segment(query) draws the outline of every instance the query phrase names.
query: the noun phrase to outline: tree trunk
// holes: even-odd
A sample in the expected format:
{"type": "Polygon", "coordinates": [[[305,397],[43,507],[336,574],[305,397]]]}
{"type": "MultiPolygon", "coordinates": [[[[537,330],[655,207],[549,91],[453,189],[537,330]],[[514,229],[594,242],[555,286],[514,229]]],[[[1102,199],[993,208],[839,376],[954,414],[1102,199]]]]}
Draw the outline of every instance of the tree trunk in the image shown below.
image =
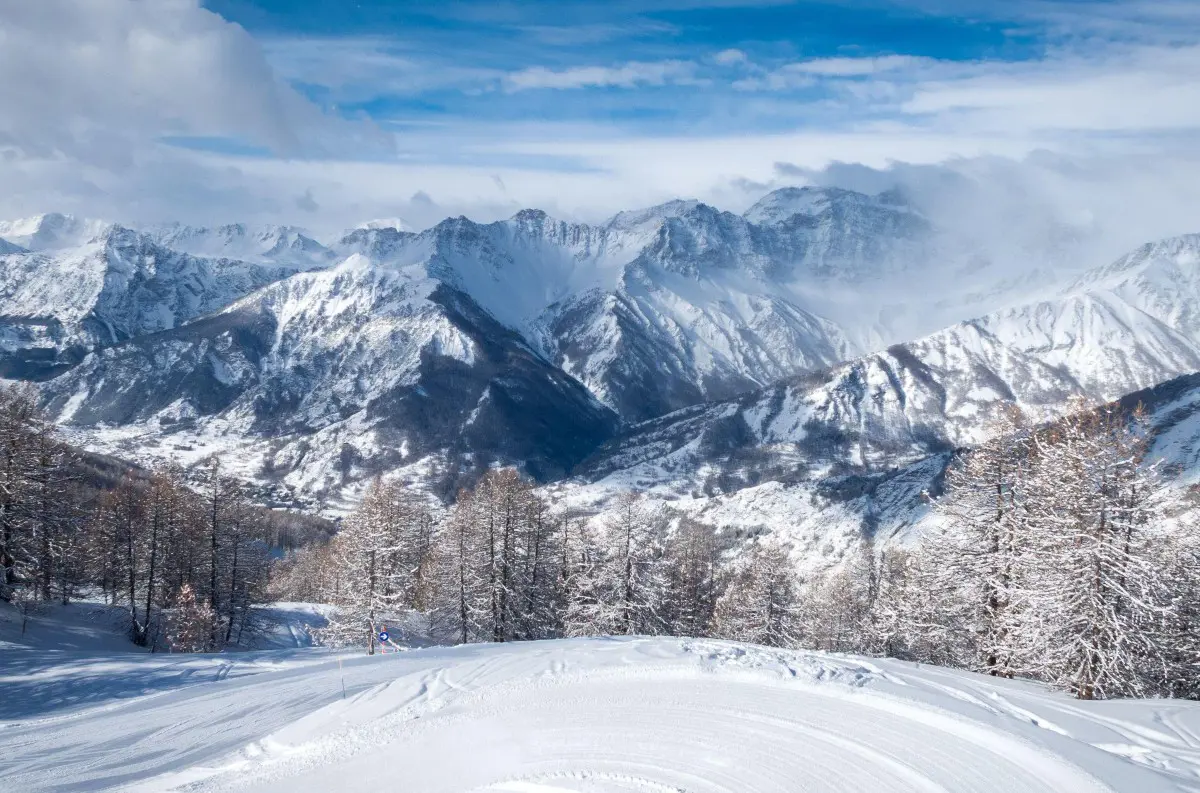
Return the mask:
{"type": "Polygon", "coordinates": [[[232,637],[233,627],[235,612],[238,565],[239,540],[235,533],[233,540],[230,576],[229,601],[229,607],[227,627],[225,637],[225,643],[228,644],[232,637]]]}
{"type": "Polygon", "coordinates": [[[150,618],[153,601],[156,571],[157,547],[161,509],[160,505],[156,505],[153,519],[151,523],[150,552],[145,611],[146,619],[143,639],[147,641],[149,634],[150,618]]]}

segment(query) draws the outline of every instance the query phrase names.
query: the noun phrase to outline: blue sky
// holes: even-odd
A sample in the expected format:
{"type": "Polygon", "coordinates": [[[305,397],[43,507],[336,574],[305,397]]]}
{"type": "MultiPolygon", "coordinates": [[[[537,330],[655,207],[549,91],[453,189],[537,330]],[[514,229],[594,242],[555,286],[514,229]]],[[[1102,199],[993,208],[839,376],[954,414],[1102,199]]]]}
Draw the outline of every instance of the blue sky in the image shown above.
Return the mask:
{"type": "MultiPolygon", "coordinates": [[[[546,169],[570,172],[604,167],[593,156],[558,145],[536,152],[536,141],[643,139],[710,139],[800,133],[857,133],[900,125],[907,132],[1020,136],[1030,149],[1069,137],[1121,135],[1128,125],[1093,107],[1115,70],[1148,66],[1157,50],[1195,46],[1200,25],[1200,4],[1106,0],[657,0],[482,2],[463,0],[438,3],[327,0],[207,0],[204,6],[253,34],[278,76],[330,116],[372,123],[388,139],[382,151],[356,143],[348,148],[358,157],[396,157],[402,161],[519,168],[534,156],[546,169]],[[1071,82],[1079,89],[1080,118],[1039,119],[1039,103],[1073,101],[1071,82]],[[1041,83],[1043,95],[1018,96],[1024,82],[1041,83]],[[983,102],[973,102],[954,87],[979,88],[983,102]],[[1007,110],[1015,115],[1010,129],[999,115],[1007,110]]],[[[1181,128],[1178,119],[1157,120],[1152,112],[1138,132],[1167,135],[1181,128]]],[[[190,144],[238,152],[246,142],[203,139],[190,144]]]]}
{"type": "Polygon", "coordinates": [[[1040,57],[1058,36],[1049,20],[995,16],[984,4],[970,13],[946,13],[931,5],[878,2],[595,2],[431,3],[323,0],[209,0],[207,7],[246,28],[261,41],[274,67],[311,100],[346,117],[368,117],[392,130],[439,123],[474,129],[533,122],[607,127],[626,133],[706,135],[734,132],[776,132],[800,127],[843,126],[882,115],[863,102],[849,108],[838,103],[846,88],[873,75],[836,73],[831,59],[893,58],[896,71],[919,66],[919,59],[948,63],[1023,61],[1040,57]],[[785,71],[799,63],[824,61],[830,73],[785,71]]]}
{"type": "MultiPolygon", "coordinates": [[[[400,215],[421,226],[453,213],[496,219],[527,205],[586,220],[676,197],[695,197],[735,210],[782,183],[831,181],[880,189],[923,168],[943,168],[981,180],[1047,190],[1068,216],[1097,217],[1096,184],[1163,169],[1158,183],[1200,183],[1200,64],[1200,3],[1195,0],[580,0],[397,2],[367,0],[41,0],[0,7],[0,184],[0,214],[63,209],[112,217],[217,221],[258,218],[334,226],[365,217],[400,215]]],[[[1152,218],[1171,216],[1156,205],[1152,218]]]]}

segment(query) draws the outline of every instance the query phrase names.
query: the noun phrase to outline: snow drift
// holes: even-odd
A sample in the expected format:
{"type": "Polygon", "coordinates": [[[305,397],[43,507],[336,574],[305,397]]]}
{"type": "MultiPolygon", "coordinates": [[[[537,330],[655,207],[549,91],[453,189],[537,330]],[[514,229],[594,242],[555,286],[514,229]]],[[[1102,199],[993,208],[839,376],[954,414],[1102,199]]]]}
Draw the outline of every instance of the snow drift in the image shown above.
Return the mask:
{"type": "MultiPolygon", "coordinates": [[[[625,638],[482,645],[341,658],[308,649],[247,658],[189,657],[189,664],[225,668],[220,675],[178,674],[176,687],[159,686],[153,695],[97,702],[81,711],[43,697],[17,719],[0,724],[7,748],[0,762],[0,788],[27,791],[325,791],[339,789],[520,792],[685,791],[689,793],[831,791],[1139,791],[1192,790],[1200,773],[1200,705],[1174,701],[1077,702],[1036,685],[898,662],[778,650],[707,640],[625,638]]],[[[63,666],[30,657],[4,673],[5,692],[62,691],[140,674],[159,681],[179,657],[98,656],[63,666]]]]}

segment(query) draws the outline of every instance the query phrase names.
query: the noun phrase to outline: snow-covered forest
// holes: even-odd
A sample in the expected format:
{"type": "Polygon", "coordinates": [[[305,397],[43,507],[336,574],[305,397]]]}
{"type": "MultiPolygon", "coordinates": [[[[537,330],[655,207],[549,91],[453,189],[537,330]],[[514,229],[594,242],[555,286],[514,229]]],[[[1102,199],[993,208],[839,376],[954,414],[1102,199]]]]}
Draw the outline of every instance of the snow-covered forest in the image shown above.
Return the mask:
{"type": "Polygon", "coordinates": [[[0,392],[0,519],[2,527],[0,595],[30,617],[46,601],[67,602],[86,591],[127,609],[132,641],[150,649],[211,653],[260,629],[255,605],[271,600],[317,601],[335,606],[333,619],[315,638],[325,644],[362,647],[373,654],[381,629],[409,643],[497,642],[602,635],[656,635],[724,638],[777,647],[874,654],[1045,681],[1081,697],[1200,696],[1200,535],[1156,466],[1145,460],[1149,439],[1141,414],[1077,403],[1067,417],[1049,424],[1034,424],[1013,408],[994,421],[988,441],[957,454],[940,492],[927,494],[936,519],[916,541],[879,546],[866,534],[848,560],[823,572],[803,572],[779,540],[705,523],[631,491],[599,515],[567,511],[512,468],[493,468],[446,507],[401,480],[377,480],[330,540],[315,519],[257,508],[213,459],[202,482],[188,482],[179,470],[101,472],[59,439],[26,390],[0,392]]]}
{"type": "Polygon", "coordinates": [[[296,550],[275,567],[275,589],[288,598],[336,604],[339,614],[319,638],[326,643],[375,648],[376,635],[384,624],[434,642],[491,642],[592,635],[661,635],[718,637],[774,646],[884,655],[986,672],[1044,680],[1085,699],[1124,696],[1197,696],[1200,692],[1200,548],[1194,525],[1179,516],[1173,493],[1144,458],[1148,440],[1140,415],[1078,403],[1066,419],[1038,426],[1011,410],[995,422],[990,441],[960,453],[948,471],[942,494],[930,494],[937,527],[912,544],[880,548],[866,535],[852,559],[822,574],[801,575],[787,548],[766,537],[747,537],[685,516],[630,492],[598,518],[563,512],[511,469],[493,469],[443,514],[401,483],[376,481],[332,542],[296,550]]]}
{"type": "Polygon", "coordinates": [[[266,601],[272,547],[288,547],[326,522],[290,513],[268,511],[249,502],[237,481],[222,474],[219,461],[212,460],[203,483],[189,483],[178,468],[145,471],[83,454],[59,439],[57,430],[38,408],[32,390],[15,386],[0,391],[0,598],[17,605],[23,621],[36,617],[43,604],[68,602],[85,594],[99,594],[106,602],[127,608],[131,641],[150,650],[215,651],[259,630],[253,605],[266,601]]]}

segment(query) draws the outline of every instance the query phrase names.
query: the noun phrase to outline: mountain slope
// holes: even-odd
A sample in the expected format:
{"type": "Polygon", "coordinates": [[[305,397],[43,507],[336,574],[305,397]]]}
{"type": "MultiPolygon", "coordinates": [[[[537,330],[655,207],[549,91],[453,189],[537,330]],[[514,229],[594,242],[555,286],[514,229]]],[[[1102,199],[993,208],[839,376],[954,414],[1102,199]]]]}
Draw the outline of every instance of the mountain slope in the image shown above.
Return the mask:
{"type": "Polygon", "coordinates": [[[143,230],[157,243],[173,250],[201,257],[232,259],[286,266],[296,270],[318,269],[331,265],[337,256],[333,252],[298,228],[286,226],[249,227],[243,224],[233,224],[209,228],[172,224],[143,230]]]}
{"type": "Polygon", "coordinates": [[[839,202],[815,215],[795,216],[779,227],[762,227],[694,201],[678,201],[636,212],[623,212],[600,226],[561,222],[533,209],[520,212],[510,220],[484,225],[457,217],[418,235],[390,229],[359,229],[334,246],[341,254],[359,253],[378,263],[421,264],[433,276],[468,294],[504,324],[522,333],[545,357],[575,377],[627,421],[643,420],[683,406],[737,393],[795,373],[836,363],[854,351],[844,332],[808,304],[820,304],[806,293],[813,279],[862,280],[874,277],[880,269],[913,266],[929,225],[913,212],[894,209],[861,195],[858,202],[871,212],[842,213],[839,202]]]}
{"type": "Polygon", "coordinates": [[[331,270],[296,275],[272,285],[216,314],[176,329],[138,338],[91,354],[80,365],[43,386],[51,410],[63,420],[103,435],[104,426],[125,427],[110,434],[113,451],[136,452],[146,436],[203,451],[238,450],[236,463],[250,479],[280,479],[311,496],[334,494],[371,476],[435,456],[451,467],[485,465],[493,459],[520,464],[532,476],[544,479],[562,475],[615,428],[615,417],[580,385],[536,355],[516,333],[500,325],[465,294],[427,277],[419,268],[380,268],[357,255],[331,270]],[[121,447],[132,436],[132,450],[121,447]]]}
{"type": "Polygon", "coordinates": [[[902,464],[946,447],[972,443],[996,404],[1013,401],[1039,416],[1051,416],[1073,395],[1105,402],[1200,368],[1200,235],[1149,244],[1112,264],[1088,273],[1060,297],[997,312],[832,368],[821,375],[802,376],[745,396],[671,414],[640,425],[597,452],[585,469],[590,476],[604,476],[632,465],[661,480],[664,474],[650,472],[668,460],[673,475],[710,465],[713,456],[747,450],[869,470],[880,465],[902,464]]]}
{"type": "MultiPolygon", "coordinates": [[[[651,422],[622,439],[611,443],[581,467],[586,474],[547,489],[559,503],[581,512],[602,512],[610,507],[613,494],[632,487],[647,492],[650,498],[679,513],[719,526],[740,540],[768,534],[791,547],[793,560],[801,570],[819,571],[854,559],[865,541],[881,548],[901,546],[924,533],[936,518],[929,499],[941,494],[946,467],[954,457],[946,438],[910,433],[891,436],[878,420],[866,430],[849,430],[817,421],[772,420],[767,426],[776,433],[768,436],[754,420],[761,416],[762,401],[714,411],[683,411],[672,421],[651,422]],[[856,461],[864,449],[881,454],[866,465],[856,461]],[[887,454],[890,443],[898,450],[887,454]]],[[[1153,439],[1150,452],[1173,488],[1193,488],[1200,479],[1200,374],[1190,374],[1129,394],[1119,401],[1126,410],[1142,407],[1153,439]]],[[[801,400],[781,389],[771,392],[781,418],[801,400]]],[[[1195,521],[1194,498],[1184,496],[1171,520],[1195,521]]],[[[809,389],[805,406],[827,407],[819,387],[809,389]]]]}
{"type": "Polygon", "coordinates": [[[27,249],[3,239],[0,237],[0,255],[26,253],[27,249]]]}
{"type": "Polygon", "coordinates": [[[1019,403],[1033,418],[1048,419],[1061,413],[1070,395],[1101,402],[1119,397],[1128,408],[1143,404],[1155,439],[1151,456],[1164,461],[1169,475],[1183,485],[1200,481],[1200,348],[1191,318],[1196,316],[1197,237],[1190,236],[1147,245],[1112,264],[1088,273],[1058,298],[1001,311],[830,369],[825,373],[802,376],[734,399],[683,410],[636,426],[606,444],[581,465],[578,478],[556,488],[559,495],[581,508],[603,509],[611,493],[630,487],[649,490],[678,510],[746,533],[774,532],[790,541],[800,565],[819,567],[844,559],[866,536],[883,542],[900,541],[920,530],[930,515],[923,493],[937,493],[950,448],[977,442],[987,430],[988,418],[1001,403],[1019,403]]]}
{"type": "Polygon", "coordinates": [[[801,376],[731,400],[691,408],[640,424],[598,450],[583,466],[580,473],[591,480],[616,475],[645,482],[688,482],[696,476],[722,475],[730,488],[759,480],[764,469],[776,473],[790,469],[792,479],[895,468],[972,441],[984,430],[988,415],[999,402],[1015,401],[1036,412],[1051,411],[1082,389],[1069,375],[1032,357],[1015,353],[975,323],[966,323],[933,336],[844,364],[821,373],[801,376]]]}
{"type": "Polygon", "coordinates": [[[1110,264],[1085,273],[1058,297],[998,312],[977,321],[1011,348],[1069,372],[1091,397],[1107,400],[1200,368],[1200,235],[1188,235],[1145,245],[1110,264]]]}
{"type": "Polygon", "coordinates": [[[220,309],[240,297],[294,272],[291,268],[259,265],[224,259],[202,259],[161,247],[144,235],[119,226],[107,226],[87,244],[56,250],[44,250],[0,256],[0,373],[11,378],[43,379],[75,364],[91,349],[167,329],[220,309]]]}

